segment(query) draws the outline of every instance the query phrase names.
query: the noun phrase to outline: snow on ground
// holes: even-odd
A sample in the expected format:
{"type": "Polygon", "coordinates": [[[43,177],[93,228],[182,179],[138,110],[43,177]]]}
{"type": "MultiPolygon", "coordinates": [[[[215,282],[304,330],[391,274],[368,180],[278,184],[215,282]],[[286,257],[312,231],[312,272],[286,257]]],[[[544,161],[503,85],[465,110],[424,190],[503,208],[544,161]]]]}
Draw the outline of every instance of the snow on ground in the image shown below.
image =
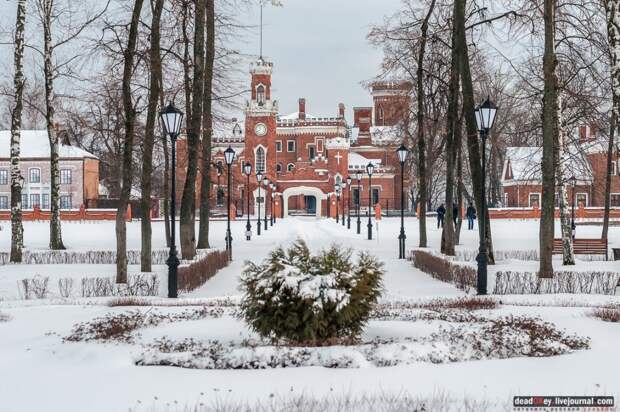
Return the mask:
{"type": "MultiPolygon", "coordinates": [[[[486,398],[508,404],[514,395],[533,394],[600,395],[620,395],[619,326],[592,318],[586,305],[590,303],[620,302],[616,297],[590,296],[502,296],[506,304],[493,312],[498,315],[521,314],[540,317],[569,332],[592,338],[592,349],[555,357],[473,361],[437,365],[423,362],[384,368],[334,369],[315,367],[260,370],[199,370],[152,366],[135,366],[132,361],[141,348],[136,345],[87,342],[63,344],[61,338],[69,334],[73,325],[110,312],[124,312],[130,308],[110,308],[102,305],[54,304],[15,301],[16,280],[39,272],[53,276],[113,275],[113,267],[83,268],[78,265],[7,265],[0,268],[0,311],[12,318],[0,325],[0,411],[122,411],[132,407],[142,410],[176,401],[182,406],[215,397],[248,400],[269,398],[270,394],[310,394],[321,396],[333,392],[359,394],[406,391],[424,397],[442,390],[460,397],[486,398]],[[560,307],[538,305],[542,303],[562,304],[572,302],[560,307]]],[[[385,261],[384,301],[416,300],[460,296],[464,293],[413,268],[409,262],[397,259],[398,218],[382,219],[374,229],[375,240],[366,240],[366,221],[362,219],[362,235],[355,234],[355,217],[350,231],[331,220],[298,217],[280,220],[260,237],[254,234],[250,242],[245,241],[245,220],[233,222],[233,262],[200,288],[182,298],[191,299],[239,295],[238,278],[246,259],[260,261],[273,247],[302,238],[313,250],[336,243],[358,250],[369,250],[385,261]]],[[[254,335],[241,322],[229,316],[225,317],[166,324],[141,331],[141,340],[151,341],[160,337],[214,339],[237,342],[254,335]]],[[[71,250],[115,249],[114,222],[84,223],[63,223],[64,242],[71,250]]],[[[492,221],[494,243],[497,249],[537,249],[538,221],[492,221]]],[[[364,337],[414,337],[430,333],[436,325],[423,322],[370,321],[364,337]]],[[[46,249],[48,241],[48,223],[26,222],[25,242],[28,249],[46,249]]],[[[213,221],[210,226],[212,247],[224,247],[225,221],[213,221]]],[[[140,244],[139,221],[128,224],[128,248],[137,249],[140,244]]],[[[407,249],[417,246],[417,220],[407,218],[407,249]]],[[[165,248],[163,222],[154,222],[153,248],[165,248]]],[[[460,248],[473,249],[477,248],[477,232],[464,230],[460,248]]],[[[441,233],[429,218],[429,245],[438,249],[441,233]]],[[[579,226],[578,237],[598,237],[601,227],[579,226]]],[[[0,232],[0,248],[7,251],[11,240],[7,224],[0,232]]],[[[620,227],[611,227],[610,246],[620,246],[620,227]]],[[[593,262],[610,270],[619,270],[618,262],[593,262]]],[[[162,311],[175,311],[179,308],[157,308],[162,311]]],[[[579,268],[594,264],[583,261],[579,268]]]]}

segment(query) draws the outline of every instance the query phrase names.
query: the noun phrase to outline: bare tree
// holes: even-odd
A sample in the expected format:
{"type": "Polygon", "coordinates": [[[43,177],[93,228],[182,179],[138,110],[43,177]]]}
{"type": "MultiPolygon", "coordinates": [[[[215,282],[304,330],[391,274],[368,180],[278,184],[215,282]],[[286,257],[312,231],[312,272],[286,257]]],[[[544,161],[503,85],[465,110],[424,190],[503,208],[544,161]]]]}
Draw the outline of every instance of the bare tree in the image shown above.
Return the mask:
{"type": "Polygon", "coordinates": [[[160,23],[164,0],[151,0],[152,16],[150,38],[150,49],[149,54],[150,76],[146,125],[144,138],[142,144],[141,204],[141,271],[150,272],[152,264],[151,259],[152,246],[151,241],[152,234],[151,219],[151,186],[153,166],[153,148],[155,141],[155,131],[158,103],[160,96],[160,86],[162,82],[162,68],[160,52],[160,23]]]}
{"type": "Polygon", "coordinates": [[[26,14],[26,0],[19,0],[17,6],[17,11],[15,37],[14,66],[15,74],[14,73],[15,105],[12,112],[11,127],[10,159],[11,163],[11,243],[10,262],[18,263],[22,261],[23,235],[23,230],[21,196],[22,185],[24,180],[21,174],[19,166],[20,160],[20,147],[23,101],[24,77],[23,65],[24,51],[24,38],[26,14]]]}
{"type": "Polygon", "coordinates": [[[213,88],[214,63],[215,57],[215,9],[214,0],[206,0],[206,49],[204,77],[203,116],[202,162],[201,167],[201,175],[202,173],[200,196],[200,214],[198,248],[209,248],[209,216],[210,210],[211,174],[211,144],[213,132],[213,117],[212,110],[213,88]]]}
{"type": "Polygon", "coordinates": [[[125,220],[129,202],[132,184],[131,178],[132,174],[134,134],[136,113],[132,97],[131,81],[134,68],[134,60],[136,52],[136,47],[138,35],[138,29],[143,2],[143,0],[135,0],[133,8],[126,48],[124,52],[124,58],[122,88],[122,94],[123,106],[125,117],[125,138],[123,147],[122,182],[121,192],[117,209],[116,222],[117,264],[116,283],[127,283],[127,255],[126,232],[126,224],[125,220]]]}
{"type": "Polygon", "coordinates": [[[187,170],[181,202],[180,219],[180,240],[183,259],[192,259],[196,253],[195,226],[195,195],[198,159],[198,149],[202,124],[202,111],[204,83],[205,24],[206,0],[196,0],[195,11],[193,57],[194,65],[192,85],[191,108],[191,114],[189,118],[187,136],[187,170]]]}

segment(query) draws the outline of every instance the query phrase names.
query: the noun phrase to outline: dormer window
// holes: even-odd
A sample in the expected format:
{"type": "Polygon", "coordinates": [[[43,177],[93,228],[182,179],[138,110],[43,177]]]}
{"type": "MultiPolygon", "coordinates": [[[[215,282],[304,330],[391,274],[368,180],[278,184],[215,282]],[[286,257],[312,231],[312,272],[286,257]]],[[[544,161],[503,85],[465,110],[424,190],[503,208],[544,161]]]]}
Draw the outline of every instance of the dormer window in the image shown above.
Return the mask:
{"type": "Polygon", "coordinates": [[[265,87],[261,84],[262,85],[258,85],[256,89],[256,99],[259,106],[263,106],[265,103],[265,87]]]}

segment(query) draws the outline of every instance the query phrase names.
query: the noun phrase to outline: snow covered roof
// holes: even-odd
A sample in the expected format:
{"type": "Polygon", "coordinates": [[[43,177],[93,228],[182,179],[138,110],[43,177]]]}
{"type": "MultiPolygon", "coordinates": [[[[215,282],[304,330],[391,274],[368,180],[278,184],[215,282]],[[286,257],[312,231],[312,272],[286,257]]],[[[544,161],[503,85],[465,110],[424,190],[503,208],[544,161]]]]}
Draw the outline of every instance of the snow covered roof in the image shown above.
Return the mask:
{"type": "MultiPolygon", "coordinates": [[[[504,180],[537,181],[541,181],[541,173],[542,147],[508,147],[506,150],[506,158],[502,178],[504,180]],[[512,179],[506,179],[508,171],[512,179]]],[[[573,145],[570,145],[566,147],[562,163],[565,178],[573,176],[582,181],[591,181],[593,175],[591,167],[587,159],[583,156],[583,152],[573,145]]]]}
{"type": "Polygon", "coordinates": [[[349,152],[348,159],[349,169],[365,169],[369,162],[372,162],[375,166],[379,166],[381,163],[381,159],[369,159],[355,152],[349,152]]]}
{"type": "MultiPolygon", "coordinates": [[[[50,147],[48,138],[48,134],[46,130],[22,130],[20,144],[20,158],[38,158],[49,159],[50,155],[50,147]]],[[[96,159],[96,156],[80,148],[74,146],[64,145],[61,141],[59,149],[59,158],[71,158],[75,159],[90,158],[96,159]]],[[[10,159],[10,144],[11,134],[10,130],[4,130],[0,132],[0,158],[6,159],[10,159]]]]}
{"type": "MultiPolygon", "coordinates": [[[[299,120],[299,112],[297,111],[286,115],[278,116],[278,120],[299,120]]],[[[306,120],[318,119],[316,118],[319,118],[310,114],[306,113],[305,116],[306,120]]]]}

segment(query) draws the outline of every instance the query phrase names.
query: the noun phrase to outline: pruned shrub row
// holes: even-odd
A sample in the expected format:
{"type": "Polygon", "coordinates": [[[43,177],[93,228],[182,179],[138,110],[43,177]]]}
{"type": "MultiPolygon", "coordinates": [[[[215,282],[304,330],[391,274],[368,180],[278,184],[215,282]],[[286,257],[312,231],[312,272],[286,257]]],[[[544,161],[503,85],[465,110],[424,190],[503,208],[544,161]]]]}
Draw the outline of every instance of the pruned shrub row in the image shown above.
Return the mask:
{"type": "Polygon", "coordinates": [[[178,286],[180,291],[189,292],[202,286],[208,280],[212,277],[221,269],[229,265],[228,253],[225,251],[214,250],[216,251],[211,251],[203,257],[193,262],[186,266],[179,267],[178,272],[178,286]]]}
{"type": "MultiPolygon", "coordinates": [[[[22,258],[22,263],[27,264],[116,264],[116,251],[106,250],[84,251],[56,250],[38,251],[39,250],[24,250],[22,258]]],[[[166,249],[152,250],[152,264],[157,265],[165,265],[170,252],[166,249]]],[[[141,263],[141,254],[140,250],[127,250],[128,264],[132,265],[141,263]]],[[[0,255],[0,264],[9,264],[9,253],[3,251],[0,255]]],[[[212,252],[208,250],[197,250],[197,260],[212,252]]]]}
{"type": "Polygon", "coordinates": [[[476,269],[472,267],[455,263],[441,256],[422,250],[415,250],[411,252],[410,257],[415,267],[437,279],[446,282],[454,284],[458,288],[467,291],[476,287],[477,275],[476,269]]]}
{"type": "MultiPolygon", "coordinates": [[[[511,260],[534,261],[539,260],[538,250],[531,249],[533,250],[494,250],[493,254],[496,261],[511,260]]],[[[479,252],[477,249],[460,249],[455,251],[455,259],[461,261],[475,261],[479,252]]]]}
{"type": "Polygon", "coordinates": [[[593,310],[591,314],[595,317],[603,321],[619,323],[620,321],[620,305],[607,305],[607,306],[593,310]]]}
{"type": "MultiPolygon", "coordinates": [[[[160,282],[157,275],[148,273],[141,274],[129,275],[126,284],[115,284],[115,277],[90,277],[81,279],[81,288],[80,292],[82,297],[132,296],[158,296],[160,282]]],[[[33,278],[25,278],[17,282],[19,295],[23,299],[27,300],[34,299],[44,299],[48,297],[50,293],[50,286],[49,277],[36,276],[33,278]]],[[[71,278],[62,278],[58,280],[58,296],[65,298],[73,297],[74,283],[75,279],[71,278]]]]}
{"type": "Polygon", "coordinates": [[[585,272],[567,271],[555,272],[553,278],[540,278],[536,272],[497,271],[494,294],[549,294],[566,293],[573,294],[577,293],[614,295],[618,283],[620,274],[616,272],[584,271],[585,272]]]}

